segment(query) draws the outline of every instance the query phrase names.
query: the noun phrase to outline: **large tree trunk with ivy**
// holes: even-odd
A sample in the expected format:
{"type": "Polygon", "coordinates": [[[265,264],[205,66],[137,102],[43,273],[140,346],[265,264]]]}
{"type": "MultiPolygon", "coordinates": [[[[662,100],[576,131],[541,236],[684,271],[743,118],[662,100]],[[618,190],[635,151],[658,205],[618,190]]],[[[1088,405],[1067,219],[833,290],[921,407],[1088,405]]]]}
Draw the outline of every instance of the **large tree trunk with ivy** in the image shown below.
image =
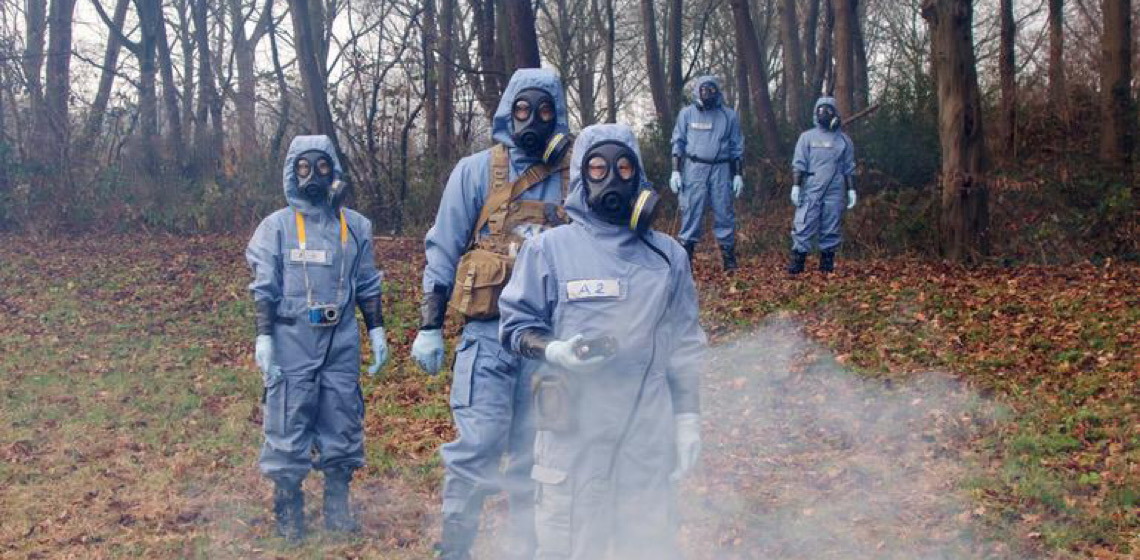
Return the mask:
{"type": "Polygon", "coordinates": [[[941,245],[945,257],[958,262],[974,262],[989,251],[988,218],[987,158],[985,152],[981,98],[978,86],[975,55],[973,49],[971,0],[925,0],[921,14],[928,23],[938,101],[939,132],[942,158],[941,231],[941,245]]]}
{"type": "Polygon", "coordinates": [[[1131,13],[1129,0],[1104,0],[1103,6],[1104,26],[1102,38],[1101,99],[1101,135],[1100,154],[1102,161],[1119,170],[1126,170],[1131,162],[1136,123],[1136,116],[1131,93],[1131,13]]]}

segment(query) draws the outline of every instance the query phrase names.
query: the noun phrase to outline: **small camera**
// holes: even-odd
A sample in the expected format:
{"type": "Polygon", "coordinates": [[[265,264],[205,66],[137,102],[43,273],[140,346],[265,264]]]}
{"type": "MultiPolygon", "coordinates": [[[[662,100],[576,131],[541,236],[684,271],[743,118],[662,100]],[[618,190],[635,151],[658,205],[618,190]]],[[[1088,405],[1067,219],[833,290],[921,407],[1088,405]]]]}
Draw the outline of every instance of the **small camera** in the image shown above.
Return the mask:
{"type": "Polygon", "coordinates": [[[332,304],[318,304],[310,307],[308,311],[309,324],[315,327],[329,327],[334,326],[339,322],[340,314],[339,306],[332,304]]]}
{"type": "Polygon", "coordinates": [[[574,346],[574,352],[578,359],[585,360],[595,357],[602,357],[607,358],[611,357],[617,353],[617,341],[613,337],[607,336],[597,338],[581,340],[574,346]]]}

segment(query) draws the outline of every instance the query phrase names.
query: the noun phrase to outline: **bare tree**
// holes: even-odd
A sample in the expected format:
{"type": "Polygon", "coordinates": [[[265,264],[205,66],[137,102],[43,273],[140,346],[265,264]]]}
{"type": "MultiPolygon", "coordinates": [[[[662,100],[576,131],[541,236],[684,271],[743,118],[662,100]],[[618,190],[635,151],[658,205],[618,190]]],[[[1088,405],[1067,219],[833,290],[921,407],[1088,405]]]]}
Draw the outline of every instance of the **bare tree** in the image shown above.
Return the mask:
{"type": "Polygon", "coordinates": [[[854,113],[855,103],[854,99],[855,83],[854,52],[854,36],[857,23],[857,17],[854,8],[854,0],[833,0],[835,17],[834,40],[835,68],[835,82],[834,93],[840,114],[847,116],[854,113]]]}
{"type": "Polygon", "coordinates": [[[304,99],[308,121],[308,128],[312,133],[328,135],[338,147],[339,145],[328,102],[327,87],[327,74],[324,66],[327,60],[322,56],[326,51],[319,44],[325,27],[323,11],[320,7],[320,2],[309,2],[305,0],[289,0],[294,32],[294,46],[304,91],[304,99]]]}
{"type": "Polygon", "coordinates": [[[72,44],[72,23],[76,0],[51,0],[48,18],[49,29],[48,52],[46,68],[44,99],[44,123],[48,134],[52,141],[52,157],[59,161],[68,161],[67,151],[70,138],[68,102],[72,91],[70,67],[72,44]]]}
{"type": "Polygon", "coordinates": [[[427,140],[428,145],[434,147],[438,145],[438,131],[439,127],[438,106],[438,95],[436,65],[436,42],[437,24],[435,0],[423,0],[424,18],[421,33],[421,47],[423,62],[425,113],[427,140]]]}
{"type": "Polygon", "coordinates": [[[256,112],[257,95],[256,88],[255,48],[269,30],[272,17],[273,0],[265,0],[262,6],[251,33],[246,36],[246,23],[250,17],[241,0],[229,0],[229,7],[231,15],[231,36],[238,77],[238,90],[234,100],[234,104],[238,122],[238,153],[240,158],[247,158],[260,153],[258,138],[256,112]]]}
{"type": "Polygon", "coordinates": [[[440,11],[440,52],[438,109],[437,154],[443,162],[450,162],[453,145],[455,104],[454,100],[455,86],[454,57],[456,0],[441,0],[440,11]]]}
{"type": "Polygon", "coordinates": [[[853,75],[854,95],[854,108],[857,112],[869,106],[870,92],[869,72],[862,20],[860,15],[859,0],[851,0],[853,13],[852,42],[852,57],[854,71],[853,75]]]}
{"type": "Polygon", "coordinates": [[[603,31],[603,40],[604,50],[602,75],[605,83],[607,105],[606,110],[606,122],[617,123],[618,104],[615,65],[616,35],[617,31],[616,16],[614,6],[614,0],[591,0],[591,9],[596,27],[603,31]]]}
{"type": "Polygon", "coordinates": [[[1000,0],[1000,55],[999,60],[1001,89],[1000,130],[1001,138],[1000,145],[1002,156],[1011,159],[1015,157],[1016,107],[1016,85],[1014,51],[1016,36],[1016,26],[1014,21],[1012,0],[1000,0]]]}
{"type": "Polygon", "coordinates": [[[183,159],[183,133],[181,108],[179,104],[179,98],[178,87],[175,81],[173,63],[167,33],[167,23],[160,0],[156,0],[155,4],[149,8],[157,11],[158,22],[155,27],[156,34],[155,41],[157,49],[159,71],[162,79],[162,99],[168,127],[166,142],[169,147],[167,152],[177,159],[183,159]]]}
{"type": "MultiPolygon", "coordinates": [[[[669,8],[667,20],[667,46],[668,50],[667,65],[667,73],[669,93],[669,109],[666,113],[672,116],[683,105],[683,89],[684,83],[683,64],[684,26],[683,28],[684,0],[669,0],[668,4],[669,8]]],[[[670,123],[667,129],[673,128],[670,123]]]]}
{"type": "Polygon", "coordinates": [[[941,238],[943,254],[952,261],[969,262],[988,252],[988,188],[986,180],[987,162],[984,143],[981,98],[978,86],[972,31],[973,18],[971,0],[924,0],[922,14],[929,27],[933,65],[938,97],[939,133],[942,150],[941,238]]]}
{"type": "Polygon", "coordinates": [[[1064,62],[1064,0],[1049,0],[1049,35],[1050,39],[1049,48],[1049,97],[1052,115],[1064,115],[1066,90],[1064,62]]]}
{"type": "Polygon", "coordinates": [[[780,27],[784,58],[784,77],[787,99],[787,122],[795,126],[799,125],[806,116],[804,101],[804,77],[802,55],[799,37],[799,24],[796,12],[796,0],[782,0],[780,27]]]}
{"type": "Polygon", "coordinates": [[[747,0],[730,0],[736,34],[743,46],[742,55],[749,74],[749,83],[753,98],[751,102],[765,147],[767,156],[771,158],[780,157],[782,153],[775,115],[768,87],[769,81],[767,66],[758,38],[747,0]]]}
{"type": "Polygon", "coordinates": [[[536,32],[534,13],[529,0],[503,0],[505,11],[509,41],[513,46],[512,52],[513,56],[512,67],[508,69],[510,73],[519,68],[537,68],[541,66],[541,60],[536,32]]]}
{"type": "Polygon", "coordinates": [[[657,120],[661,125],[663,129],[667,129],[667,123],[672,122],[672,117],[661,58],[661,54],[657,39],[656,15],[653,0],[640,0],[642,20],[644,26],[645,38],[646,65],[649,78],[649,83],[657,120]]]}
{"type": "Polygon", "coordinates": [[[223,145],[222,100],[217,92],[212,50],[209,42],[207,13],[209,0],[192,0],[192,16],[194,24],[194,33],[199,61],[198,90],[198,101],[195,116],[194,141],[195,171],[214,171],[221,160],[223,145]]]}
{"type": "Polygon", "coordinates": [[[99,0],[91,0],[97,13],[107,26],[110,33],[117,38],[122,45],[135,56],[138,61],[139,116],[142,150],[144,154],[144,164],[149,174],[156,174],[159,169],[160,159],[157,149],[159,142],[158,113],[156,87],[156,57],[158,29],[163,23],[160,0],[135,0],[139,24],[140,38],[137,42],[127,38],[121,27],[116,25],[107,15],[99,0]]]}
{"type": "Polygon", "coordinates": [[[1136,116],[1131,90],[1131,39],[1131,10],[1129,0],[1103,0],[1104,29],[1102,37],[1101,98],[1101,132],[1100,155],[1103,162],[1120,169],[1126,169],[1131,162],[1136,123],[1136,116]]]}

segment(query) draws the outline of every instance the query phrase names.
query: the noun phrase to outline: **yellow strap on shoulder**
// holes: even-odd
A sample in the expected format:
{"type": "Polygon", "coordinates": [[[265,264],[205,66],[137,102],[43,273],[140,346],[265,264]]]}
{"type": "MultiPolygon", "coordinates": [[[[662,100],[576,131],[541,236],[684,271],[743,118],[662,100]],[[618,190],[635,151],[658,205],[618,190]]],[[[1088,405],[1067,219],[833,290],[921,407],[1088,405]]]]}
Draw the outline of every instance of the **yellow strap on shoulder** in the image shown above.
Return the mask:
{"type": "Polygon", "coordinates": [[[637,230],[639,219],[644,206],[649,199],[650,191],[648,190],[642,190],[637,200],[632,213],[630,227],[635,230],[637,230]]]}
{"type": "Polygon", "coordinates": [[[348,232],[347,225],[343,208],[340,211],[340,237],[341,245],[344,246],[347,244],[348,236],[348,232]]]}
{"type": "MultiPolygon", "coordinates": [[[[295,216],[297,225],[299,244],[302,251],[306,249],[306,235],[303,215],[299,212],[295,212],[295,216]]],[[[347,244],[348,236],[348,231],[347,224],[343,209],[340,210],[340,239],[342,246],[347,244]]]]}
{"type": "Polygon", "coordinates": [[[304,251],[306,247],[306,237],[304,221],[302,214],[300,212],[294,211],[295,215],[298,233],[299,244],[301,251],[304,251]]]}

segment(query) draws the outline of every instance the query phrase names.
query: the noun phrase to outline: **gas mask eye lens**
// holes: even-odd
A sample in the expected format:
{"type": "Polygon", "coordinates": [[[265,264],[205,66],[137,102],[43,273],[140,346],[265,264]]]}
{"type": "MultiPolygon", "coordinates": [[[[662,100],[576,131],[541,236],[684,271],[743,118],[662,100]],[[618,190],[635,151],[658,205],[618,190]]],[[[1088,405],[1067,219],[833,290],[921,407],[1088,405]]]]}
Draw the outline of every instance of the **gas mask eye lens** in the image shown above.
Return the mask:
{"type": "Polygon", "coordinates": [[[311,168],[310,164],[307,160],[303,159],[298,159],[296,166],[296,174],[300,179],[305,179],[309,177],[311,173],[311,168]]]}
{"type": "Polygon", "coordinates": [[[317,162],[317,171],[318,175],[323,176],[328,176],[332,171],[331,162],[326,158],[321,157],[317,162]]]}
{"type": "Polygon", "coordinates": [[[530,118],[531,110],[530,103],[525,100],[519,100],[514,103],[513,114],[514,118],[519,121],[525,121],[530,118]]]}
{"type": "Polygon", "coordinates": [[[593,181],[600,181],[605,179],[609,173],[609,169],[606,160],[600,156],[594,156],[588,161],[587,168],[589,178],[593,181]]]}
{"type": "Polygon", "coordinates": [[[623,156],[617,160],[616,165],[618,175],[622,180],[627,181],[631,180],[634,176],[636,172],[636,165],[627,157],[623,156]]]}
{"type": "Polygon", "coordinates": [[[540,119],[544,122],[551,122],[555,117],[555,111],[553,106],[549,103],[542,103],[538,109],[538,115],[540,119]]]}

